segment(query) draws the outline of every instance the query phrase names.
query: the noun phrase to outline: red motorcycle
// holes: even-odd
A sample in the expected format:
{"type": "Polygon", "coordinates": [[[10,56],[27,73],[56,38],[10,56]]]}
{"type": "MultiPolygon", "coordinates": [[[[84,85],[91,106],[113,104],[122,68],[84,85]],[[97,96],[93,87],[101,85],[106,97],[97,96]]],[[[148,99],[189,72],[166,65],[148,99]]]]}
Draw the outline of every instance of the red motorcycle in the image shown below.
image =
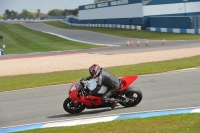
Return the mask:
{"type": "MultiPolygon", "coordinates": [[[[108,107],[110,107],[110,103],[108,104],[103,104],[101,98],[102,95],[106,92],[108,88],[104,86],[102,86],[100,90],[95,94],[92,93],[95,89],[97,85],[98,78],[97,78],[86,81],[82,81],[78,80],[77,82],[72,83],[72,84],[69,91],[69,97],[64,101],[63,106],[64,110],[69,113],[73,114],[82,112],[85,108],[90,109],[108,107]]],[[[112,96],[116,101],[118,103],[125,107],[131,107],[135,106],[141,102],[143,96],[141,91],[137,88],[133,87],[130,87],[130,84],[135,81],[138,77],[139,76],[127,76],[119,79],[121,83],[121,88],[116,91],[112,96]]]]}

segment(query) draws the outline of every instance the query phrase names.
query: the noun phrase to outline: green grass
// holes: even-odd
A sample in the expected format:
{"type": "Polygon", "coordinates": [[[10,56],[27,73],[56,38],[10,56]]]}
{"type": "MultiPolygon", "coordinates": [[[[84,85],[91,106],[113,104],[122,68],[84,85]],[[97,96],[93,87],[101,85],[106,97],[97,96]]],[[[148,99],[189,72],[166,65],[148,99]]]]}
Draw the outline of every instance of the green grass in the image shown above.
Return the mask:
{"type": "Polygon", "coordinates": [[[3,35],[4,38],[2,43],[0,40],[0,48],[2,48],[2,45],[6,45],[6,46],[5,50],[4,48],[5,54],[18,54],[29,53],[38,52],[57,51],[66,50],[83,49],[94,48],[98,46],[93,45],[80,43],[71,41],[57,37],[53,35],[48,34],[37,31],[32,30],[23,26],[19,24],[12,24],[0,23],[0,35],[3,35]]]}
{"type": "MultiPolygon", "coordinates": [[[[89,74],[88,70],[77,70],[73,71],[66,71],[56,72],[41,74],[34,74],[15,76],[10,76],[0,77],[0,91],[5,91],[21,89],[26,88],[32,88],[41,86],[54,85],[59,84],[63,84],[75,81],[80,78],[88,76],[89,74]]],[[[196,66],[200,66],[200,55],[198,56],[197,56],[181,59],[170,60],[166,61],[154,62],[140,64],[114,67],[106,68],[117,76],[133,75],[137,75],[155,73],[165,72],[168,71],[182,69],[187,68],[191,68],[196,66]]]]}
{"type": "Polygon", "coordinates": [[[23,132],[30,133],[90,133],[88,132],[95,133],[199,133],[200,131],[200,114],[183,114],[179,115],[173,115],[157,117],[153,117],[141,119],[141,118],[125,120],[119,120],[115,121],[98,123],[86,125],[73,126],[69,127],[60,127],[54,128],[38,129],[29,131],[25,131],[23,132]]]}
{"type": "Polygon", "coordinates": [[[81,30],[85,30],[97,32],[108,34],[125,37],[136,38],[144,39],[159,40],[165,39],[168,40],[193,40],[200,39],[200,35],[198,34],[185,34],[169,33],[155,32],[143,30],[129,30],[125,29],[109,28],[100,28],[88,27],[84,27],[70,26],[59,21],[51,21],[49,22],[44,22],[44,23],[61,28],[70,29],[81,30]]]}

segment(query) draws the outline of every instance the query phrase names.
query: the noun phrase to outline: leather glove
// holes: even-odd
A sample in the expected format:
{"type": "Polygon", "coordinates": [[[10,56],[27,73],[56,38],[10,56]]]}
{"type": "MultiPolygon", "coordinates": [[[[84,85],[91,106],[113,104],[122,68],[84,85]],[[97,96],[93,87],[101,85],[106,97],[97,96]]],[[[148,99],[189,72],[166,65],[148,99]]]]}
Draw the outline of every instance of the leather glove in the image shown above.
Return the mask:
{"type": "Polygon", "coordinates": [[[83,78],[79,81],[86,81],[86,78],[83,78]]]}

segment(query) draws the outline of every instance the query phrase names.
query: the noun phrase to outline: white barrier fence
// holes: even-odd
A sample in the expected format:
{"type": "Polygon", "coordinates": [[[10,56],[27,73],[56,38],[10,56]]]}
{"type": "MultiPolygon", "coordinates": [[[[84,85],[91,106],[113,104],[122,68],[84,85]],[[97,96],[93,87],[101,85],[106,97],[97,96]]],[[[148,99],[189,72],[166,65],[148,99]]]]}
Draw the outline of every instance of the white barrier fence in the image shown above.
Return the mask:
{"type": "Polygon", "coordinates": [[[72,26],[85,27],[99,27],[112,28],[116,28],[127,29],[140,30],[143,28],[140,26],[131,25],[127,25],[113,24],[82,24],[70,23],[62,20],[60,21],[64,23],[72,26]]]}
{"type": "Polygon", "coordinates": [[[150,31],[162,32],[175,33],[191,34],[200,34],[200,29],[189,29],[175,28],[167,28],[153,27],[147,27],[146,29],[150,31]]]}

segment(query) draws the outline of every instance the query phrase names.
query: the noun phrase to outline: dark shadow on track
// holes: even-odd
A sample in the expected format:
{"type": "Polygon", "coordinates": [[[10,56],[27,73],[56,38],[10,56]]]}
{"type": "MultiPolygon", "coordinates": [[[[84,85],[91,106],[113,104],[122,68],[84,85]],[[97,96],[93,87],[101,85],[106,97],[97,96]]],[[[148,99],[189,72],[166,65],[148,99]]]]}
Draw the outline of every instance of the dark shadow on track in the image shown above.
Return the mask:
{"type": "MultiPolygon", "coordinates": [[[[80,113],[74,114],[70,114],[66,112],[66,114],[55,115],[49,116],[46,118],[55,119],[60,118],[64,118],[68,117],[68,118],[76,116],[77,117],[78,116],[82,116],[90,114],[96,114],[109,111],[113,111],[112,110],[111,108],[105,108],[96,110],[94,109],[85,111],[84,113],[84,111],[80,113]]],[[[124,107],[118,107],[113,110],[121,110],[126,108],[124,107]]]]}

